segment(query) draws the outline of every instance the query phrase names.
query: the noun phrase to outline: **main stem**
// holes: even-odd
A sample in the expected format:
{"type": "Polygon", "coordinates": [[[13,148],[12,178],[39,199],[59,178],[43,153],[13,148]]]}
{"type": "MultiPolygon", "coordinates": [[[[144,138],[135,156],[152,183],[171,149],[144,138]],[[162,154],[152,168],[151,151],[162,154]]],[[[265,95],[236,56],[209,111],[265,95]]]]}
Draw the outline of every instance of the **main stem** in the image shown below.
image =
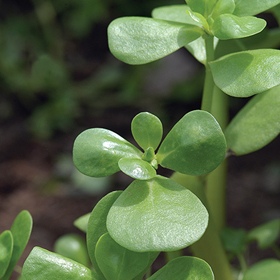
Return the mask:
{"type": "MultiPolygon", "coordinates": [[[[207,176],[204,181],[203,179],[198,177],[186,177],[186,175],[175,173],[171,178],[190,189],[197,195],[207,208],[209,213],[209,223],[206,231],[202,238],[191,246],[191,249],[195,256],[199,257],[207,261],[212,268],[215,276],[215,280],[234,280],[228,259],[220,239],[220,231],[223,227],[225,222],[225,188],[227,168],[225,160],[219,167],[207,176]]],[[[209,35],[205,35],[206,59],[206,66],[204,88],[201,109],[210,112],[217,119],[223,130],[227,124],[227,116],[228,112],[227,105],[227,100],[225,94],[218,89],[215,85],[210,68],[209,63],[214,60],[214,37],[209,35]]]]}

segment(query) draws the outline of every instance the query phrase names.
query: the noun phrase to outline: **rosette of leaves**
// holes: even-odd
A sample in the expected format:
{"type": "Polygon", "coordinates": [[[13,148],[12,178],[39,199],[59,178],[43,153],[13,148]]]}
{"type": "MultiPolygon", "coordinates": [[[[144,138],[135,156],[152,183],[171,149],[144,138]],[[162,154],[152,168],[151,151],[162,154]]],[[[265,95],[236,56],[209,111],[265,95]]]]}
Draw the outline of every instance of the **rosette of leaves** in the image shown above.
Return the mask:
{"type": "Polygon", "coordinates": [[[142,151],[115,133],[106,129],[94,128],[82,132],[75,141],[73,151],[74,164],[83,173],[90,176],[108,176],[120,170],[135,179],[131,184],[117,199],[112,206],[106,218],[107,229],[110,235],[118,244],[130,250],[139,252],[158,251],[170,251],[186,247],[200,238],[206,229],[208,221],[208,214],[206,208],[194,194],[174,181],[156,174],[158,165],[186,174],[197,175],[203,175],[212,171],[222,162],[225,156],[226,146],[225,138],[219,125],[213,116],[205,111],[198,110],[187,113],[172,129],[161,143],[163,131],[161,121],[151,113],[144,112],[137,115],[132,121],[131,128],[133,137],[142,149],[142,151]]]}
{"type": "Polygon", "coordinates": [[[129,64],[142,64],[151,62],[164,57],[180,48],[187,48],[197,60],[205,65],[210,72],[216,86],[228,95],[235,97],[248,97],[261,93],[262,97],[254,97],[234,119],[225,132],[229,148],[233,154],[240,155],[250,153],[263,147],[273,140],[280,132],[279,121],[279,91],[280,77],[280,51],[276,49],[270,49],[275,47],[275,42],[279,42],[279,34],[271,35],[272,33],[266,26],[266,20],[254,16],[268,10],[276,12],[275,6],[280,4],[280,0],[268,0],[264,1],[250,0],[186,0],[186,4],[166,6],[157,8],[152,11],[152,18],[134,17],[126,17],[115,19],[108,27],[109,48],[115,57],[129,64]],[[266,31],[269,39],[264,40],[261,36],[261,43],[256,44],[254,35],[262,33],[266,31]],[[209,41],[211,52],[218,48],[223,55],[216,59],[214,54],[209,56],[209,41]],[[259,45],[266,49],[257,49],[259,45]],[[238,50],[242,44],[242,51],[238,50]],[[229,44],[223,44],[228,40],[229,44]],[[240,46],[235,48],[231,46],[240,46]]]}

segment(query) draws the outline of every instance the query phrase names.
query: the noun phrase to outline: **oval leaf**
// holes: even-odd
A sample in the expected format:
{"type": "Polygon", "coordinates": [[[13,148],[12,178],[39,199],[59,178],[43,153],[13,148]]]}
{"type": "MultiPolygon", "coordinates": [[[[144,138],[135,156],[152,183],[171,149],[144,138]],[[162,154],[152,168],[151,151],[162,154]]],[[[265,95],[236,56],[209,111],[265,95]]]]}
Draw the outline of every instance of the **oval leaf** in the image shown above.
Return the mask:
{"type": "Polygon", "coordinates": [[[195,279],[204,280],[214,280],[214,275],[210,267],[204,260],[194,257],[187,256],[183,256],[172,260],[150,277],[146,280],[168,280],[172,279],[181,280],[191,280],[195,279]]]}
{"type": "Polygon", "coordinates": [[[140,159],[136,159],[122,158],[119,162],[119,166],[122,172],[135,179],[144,180],[150,179],[156,176],[156,170],[149,163],[145,161],[140,159]]]}
{"type": "Polygon", "coordinates": [[[2,278],[2,280],[8,280],[13,271],[14,268],[22,254],[27,244],[31,234],[33,221],[31,216],[29,212],[26,210],[22,210],[18,215],[14,221],[10,230],[12,234],[13,238],[13,250],[11,259],[8,268],[6,272],[2,278]]]}
{"type": "Polygon", "coordinates": [[[163,130],[161,121],[154,115],[150,113],[146,112],[142,112],[135,116],[132,121],[131,126],[132,135],[140,147],[145,150],[150,147],[151,147],[155,150],[156,150],[162,138],[163,130]]]}
{"type": "Polygon", "coordinates": [[[206,229],[208,222],[208,214],[206,209],[197,197],[188,190],[170,179],[161,176],[157,176],[149,181],[134,181],[122,194],[115,202],[108,213],[107,222],[107,228],[109,233],[114,240],[122,246],[130,250],[139,252],[152,251],[171,251],[180,249],[188,246],[199,239],[206,229]]]}
{"type": "Polygon", "coordinates": [[[7,231],[2,232],[0,236],[0,279],[2,278],[6,271],[9,265],[11,258],[13,250],[13,238],[11,233],[9,230],[5,230],[7,231]]]}
{"type": "Polygon", "coordinates": [[[199,13],[205,17],[206,18],[211,14],[213,9],[215,5],[217,0],[186,0],[187,5],[195,12],[199,13]]]}
{"type": "Polygon", "coordinates": [[[243,280],[264,280],[262,279],[269,280],[274,280],[279,279],[280,271],[280,262],[279,260],[271,259],[268,259],[261,261],[249,268],[245,274],[243,280]]]}
{"type": "Polygon", "coordinates": [[[97,274],[81,264],[69,259],[41,248],[35,247],[31,252],[24,264],[22,272],[22,276],[24,280],[52,280],[56,279],[65,280],[100,280],[97,274]]]}
{"type": "Polygon", "coordinates": [[[89,219],[91,213],[88,213],[80,217],[74,221],[74,224],[77,228],[86,233],[87,232],[87,228],[89,219]]]}
{"type": "Polygon", "coordinates": [[[235,0],[236,4],[235,11],[234,9],[234,14],[240,16],[246,16],[255,15],[265,11],[279,4],[280,4],[280,0],[263,0],[261,1],[257,0],[235,0]]]}
{"type": "Polygon", "coordinates": [[[126,17],[122,18],[118,18],[111,23],[108,28],[108,41],[110,50],[115,57],[129,64],[143,64],[154,61],[174,52],[188,43],[196,39],[202,35],[201,29],[195,26],[186,24],[141,17],[126,17]]]}
{"type": "Polygon", "coordinates": [[[279,86],[257,95],[253,97],[235,117],[230,123],[225,132],[226,137],[229,149],[237,155],[247,154],[257,150],[265,146],[275,138],[280,132],[279,115],[280,117],[280,86],[279,86]]]}
{"type": "Polygon", "coordinates": [[[67,234],[57,239],[54,245],[54,251],[59,254],[63,256],[71,259],[85,266],[89,267],[89,257],[87,251],[87,247],[84,239],[80,236],[76,234],[67,234]]]}
{"type": "Polygon", "coordinates": [[[99,239],[103,234],[108,232],[106,226],[106,221],[108,213],[111,207],[116,200],[120,195],[123,191],[115,191],[110,193],[105,196],[97,203],[92,212],[89,219],[88,223],[87,238],[87,242],[88,252],[92,263],[94,268],[100,276],[101,279],[105,279],[105,278],[100,270],[95,257],[95,248],[97,243],[99,239]]]}
{"type": "Polygon", "coordinates": [[[261,225],[251,230],[248,234],[248,238],[250,241],[255,240],[258,242],[258,247],[261,249],[265,249],[271,246],[275,243],[278,238],[280,231],[280,219],[277,219],[261,225]]]}
{"type": "Polygon", "coordinates": [[[223,160],[225,156],[226,146],[225,138],[219,124],[211,114],[205,111],[196,110],[186,114],[171,130],[163,141],[158,151],[157,155],[158,163],[164,167],[189,175],[200,175],[208,173],[215,169],[223,160]]]}
{"type": "Polygon", "coordinates": [[[101,270],[105,276],[107,280],[131,280],[143,271],[147,267],[149,260],[149,252],[134,252],[126,249],[118,244],[112,239],[108,233],[102,235],[98,242],[96,246],[95,255],[98,264],[101,270]]]}
{"type": "Polygon", "coordinates": [[[213,35],[222,40],[234,39],[238,38],[242,38],[251,36],[260,32],[264,29],[266,25],[266,21],[262,19],[258,18],[252,16],[240,17],[230,14],[222,14],[216,18],[213,24],[212,29],[213,35]]]}
{"type": "Polygon", "coordinates": [[[169,5],[171,6],[166,6],[155,8],[152,12],[152,17],[156,19],[178,22],[194,25],[196,25],[200,27],[202,27],[199,23],[195,21],[186,13],[188,5],[169,5]]]}
{"type": "Polygon", "coordinates": [[[92,128],[94,129],[89,129],[81,133],[76,139],[74,143],[73,152],[73,160],[75,165],[80,172],[86,175],[94,177],[105,177],[115,173],[119,170],[118,162],[120,158],[125,157],[141,157],[141,152],[137,148],[117,134],[109,130],[100,128],[92,128]]]}
{"type": "Polygon", "coordinates": [[[271,49],[261,49],[259,50],[254,50],[235,53],[225,56],[215,61],[209,63],[215,83],[223,91],[229,95],[237,97],[248,97],[267,90],[280,84],[280,51],[271,49]]]}

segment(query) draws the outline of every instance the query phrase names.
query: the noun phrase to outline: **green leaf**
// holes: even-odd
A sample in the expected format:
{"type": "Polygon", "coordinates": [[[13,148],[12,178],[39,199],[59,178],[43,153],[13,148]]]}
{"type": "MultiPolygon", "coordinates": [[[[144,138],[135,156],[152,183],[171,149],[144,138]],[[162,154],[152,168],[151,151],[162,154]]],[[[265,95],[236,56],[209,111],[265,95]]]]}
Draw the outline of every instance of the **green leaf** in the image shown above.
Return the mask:
{"type": "Polygon", "coordinates": [[[151,164],[146,161],[139,159],[138,159],[123,158],[119,160],[119,166],[122,172],[135,179],[144,180],[150,179],[156,176],[156,171],[151,165],[151,164]]]}
{"type": "Polygon", "coordinates": [[[181,280],[192,280],[196,279],[203,280],[214,280],[214,275],[210,267],[204,260],[194,257],[187,256],[183,256],[172,260],[150,277],[146,280],[168,280],[172,279],[181,280]]]}
{"type": "Polygon", "coordinates": [[[154,9],[152,12],[152,17],[156,19],[171,21],[175,22],[179,22],[194,25],[198,25],[196,26],[202,27],[198,22],[194,21],[186,11],[187,11],[188,6],[186,5],[171,5],[169,6],[159,7],[154,9]]]}
{"type": "Polygon", "coordinates": [[[188,7],[187,6],[188,10],[187,8],[187,14],[195,21],[200,25],[202,25],[204,29],[208,31],[209,29],[209,27],[208,22],[207,22],[205,17],[199,13],[193,11],[188,7]]]}
{"type": "Polygon", "coordinates": [[[151,62],[166,56],[174,52],[185,45],[201,36],[202,34],[202,30],[196,26],[186,24],[141,17],[126,17],[124,18],[118,18],[111,23],[108,28],[108,41],[110,50],[115,57],[129,64],[143,64],[151,62]]]}
{"type": "Polygon", "coordinates": [[[102,235],[98,242],[96,246],[95,255],[98,264],[100,268],[107,280],[131,280],[139,274],[147,267],[149,259],[149,252],[134,252],[126,249],[118,244],[112,239],[108,233],[107,234],[102,235]]]}
{"type": "Polygon", "coordinates": [[[200,175],[208,173],[215,169],[223,160],[225,156],[226,146],[225,138],[219,124],[211,114],[205,111],[196,110],[188,113],[180,120],[175,125],[163,141],[158,151],[157,155],[158,163],[164,167],[177,171],[184,174],[193,175],[200,175]]]}
{"type": "Polygon", "coordinates": [[[224,247],[228,252],[233,253],[234,253],[234,255],[242,254],[245,250],[246,249],[247,235],[246,231],[243,229],[235,229],[227,227],[222,230],[221,234],[221,238],[224,245],[224,247]]]}
{"type": "Polygon", "coordinates": [[[115,201],[120,195],[123,191],[117,191],[109,193],[105,196],[97,203],[92,212],[89,219],[88,223],[87,238],[87,242],[88,252],[92,263],[94,268],[100,276],[101,279],[105,279],[98,266],[95,256],[95,248],[97,243],[99,239],[103,234],[108,232],[106,226],[106,221],[108,213],[111,207],[115,201]]]}
{"type": "Polygon", "coordinates": [[[262,92],[280,84],[280,51],[272,49],[261,49],[259,50],[244,51],[227,55],[215,61],[209,63],[215,83],[223,91],[229,95],[237,97],[248,97],[258,93],[262,92]]]}
{"type": "Polygon", "coordinates": [[[132,134],[134,138],[140,147],[144,150],[145,150],[150,147],[151,147],[155,150],[156,150],[162,138],[163,131],[162,124],[158,117],[150,113],[146,112],[144,112],[137,114],[133,119],[131,124],[131,128],[132,134]]]}
{"type": "Polygon", "coordinates": [[[261,225],[251,230],[248,234],[248,240],[251,241],[256,240],[260,249],[265,249],[271,246],[275,243],[278,238],[280,231],[280,219],[276,219],[276,220],[271,221],[261,225]]]}
{"type": "Polygon", "coordinates": [[[74,221],[74,224],[77,228],[86,233],[87,232],[87,228],[89,219],[91,213],[87,213],[89,214],[86,214],[80,217],[74,221]]]}
{"type": "Polygon", "coordinates": [[[105,177],[112,174],[116,173],[119,169],[118,162],[120,158],[124,157],[141,158],[141,152],[137,148],[117,134],[109,130],[100,128],[92,128],[94,129],[89,129],[81,133],[76,139],[74,143],[73,152],[73,160],[75,165],[80,172],[86,175],[94,177],[105,177]]]}
{"type": "Polygon", "coordinates": [[[246,16],[255,15],[265,11],[279,4],[280,4],[280,0],[261,0],[263,1],[255,0],[235,0],[236,4],[235,9],[233,13],[238,16],[246,16]]]}
{"type": "Polygon", "coordinates": [[[216,0],[186,0],[187,5],[192,9],[192,11],[199,13],[205,17],[206,18],[211,14],[214,7],[216,3],[216,0]]]}
{"type": "Polygon", "coordinates": [[[230,14],[222,14],[216,18],[213,24],[212,29],[213,35],[222,40],[225,40],[237,38],[242,38],[251,36],[260,32],[264,29],[266,25],[266,21],[262,19],[258,18],[252,16],[240,17],[230,14]]]}
{"type": "Polygon", "coordinates": [[[2,276],[3,277],[9,265],[11,258],[13,250],[13,238],[11,232],[12,231],[7,230],[3,232],[2,232],[0,236],[0,280],[2,276]]]}
{"type": "Polygon", "coordinates": [[[46,250],[39,247],[35,247],[31,252],[25,262],[23,267],[22,274],[23,280],[52,280],[56,279],[63,280],[89,280],[91,279],[96,280],[100,280],[97,274],[86,267],[72,260],[46,250]]]}
{"type": "Polygon", "coordinates": [[[122,246],[130,250],[139,252],[152,251],[174,251],[188,246],[198,240],[204,232],[208,223],[208,214],[206,209],[197,197],[188,190],[172,180],[161,176],[157,176],[150,180],[143,181],[134,180],[115,202],[108,213],[107,222],[107,228],[109,233],[114,240],[122,246]]]}
{"type": "Polygon", "coordinates": [[[247,154],[257,150],[265,146],[273,140],[280,132],[279,118],[280,112],[280,85],[255,96],[244,106],[229,124],[225,131],[225,135],[227,140],[228,148],[237,155],[247,154]]]}
{"type": "Polygon", "coordinates": [[[64,235],[57,239],[54,245],[54,251],[59,254],[63,256],[71,259],[87,267],[89,267],[89,257],[87,251],[87,247],[84,239],[80,236],[76,234],[66,234],[68,235],[64,235]]]}
{"type": "Polygon", "coordinates": [[[13,250],[10,262],[5,274],[2,278],[2,280],[8,280],[10,277],[12,273],[14,268],[22,254],[28,242],[32,229],[32,218],[30,214],[27,210],[22,210],[18,215],[14,221],[10,230],[12,234],[13,240],[13,250]]]}
{"type": "Polygon", "coordinates": [[[280,271],[280,261],[275,259],[267,259],[262,261],[261,261],[249,268],[246,272],[244,276],[243,280],[274,280],[279,279],[280,271]]]}
{"type": "Polygon", "coordinates": [[[212,15],[211,15],[213,19],[216,19],[219,15],[224,14],[232,14],[235,8],[235,1],[233,0],[218,0],[213,10],[212,15]]]}

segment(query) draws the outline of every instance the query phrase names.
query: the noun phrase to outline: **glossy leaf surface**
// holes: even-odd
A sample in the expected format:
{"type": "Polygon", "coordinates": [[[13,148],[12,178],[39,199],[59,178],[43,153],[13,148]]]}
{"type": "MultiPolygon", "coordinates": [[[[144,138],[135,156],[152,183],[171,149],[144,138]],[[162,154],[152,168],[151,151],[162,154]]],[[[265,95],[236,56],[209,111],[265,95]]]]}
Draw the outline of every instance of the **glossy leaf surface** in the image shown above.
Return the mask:
{"type": "Polygon", "coordinates": [[[210,172],[218,166],[223,160],[225,156],[226,144],[224,135],[218,123],[212,115],[205,111],[196,110],[188,113],[180,120],[175,125],[163,141],[158,151],[157,155],[158,163],[164,167],[177,171],[184,174],[193,175],[202,175],[210,172]]]}
{"type": "Polygon", "coordinates": [[[23,280],[52,280],[56,279],[63,280],[89,280],[91,279],[96,280],[100,279],[97,274],[81,264],[67,258],[38,247],[35,247],[31,252],[24,264],[22,272],[22,276],[23,280]]]}
{"type": "Polygon", "coordinates": [[[2,278],[2,280],[8,280],[13,271],[13,270],[24,250],[28,242],[32,229],[32,225],[33,223],[32,218],[30,214],[27,210],[22,210],[15,219],[13,223],[10,231],[11,231],[13,238],[13,250],[10,262],[5,274],[2,278]]]}
{"type": "Polygon", "coordinates": [[[146,161],[139,159],[138,159],[123,158],[119,160],[119,166],[122,172],[135,179],[144,180],[150,179],[156,176],[156,171],[151,165],[151,164],[146,161]]]}
{"type": "Polygon", "coordinates": [[[165,265],[164,267],[159,270],[153,275],[146,280],[168,280],[172,279],[181,280],[192,280],[196,279],[203,280],[214,280],[214,276],[212,271],[210,267],[204,260],[194,257],[187,256],[183,256],[172,260],[165,265]]]}
{"type": "Polygon", "coordinates": [[[239,112],[231,122],[225,131],[225,135],[228,143],[228,148],[233,151],[237,155],[241,155],[250,153],[259,149],[265,146],[275,138],[280,132],[279,118],[280,112],[280,85],[253,97],[239,112]]]}
{"type": "Polygon", "coordinates": [[[76,139],[74,143],[73,152],[73,160],[75,165],[80,172],[86,175],[94,177],[104,177],[116,173],[119,169],[118,162],[120,158],[125,157],[141,158],[141,152],[137,148],[117,134],[109,130],[100,128],[95,128],[86,130],[79,135],[76,139]]]}
{"type": "Polygon", "coordinates": [[[2,278],[5,273],[9,265],[11,258],[13,250],[13,238],[11,233],[8,229],[0,234],[0,279],[2,278]]]}
{"type": "Polygon", "coordinates": [[[87,232],[87,228],[89,219],[91,213],[87,213],[89,214],[86,214],[80,217],[74,221],[74,225],[82,231],[86,233],[87,232]]]}
{"type": "Polygon", "coordinates": [[[144,112],[137,114],[133,119],[131,124],[131,128],[132,134],[135,140],[142,149],[145,150],[150,147],[151,147],[155,150],[156,150],[162,138],[163,131],[162,124],[158,117],[150,113],[146,112],[144,112]]]}
{"type": "Polygon", "coordinates": [[[116,191],[108,194],[101,199],[96,205],[93,210],[91,214],[88,222],[87,241],[88,252],[92,263],[95,269],[100,276],[101,279],[105,279],[98,266],[95,256],[95,248],[98,241],[100,237],[104,234],[108,232],[106,226],[106,222],[108,213],[111,207],[115,201],[120,195],[123,191],[116,191]]]}
{"type": "Polygon", "coordinates": [[[89,257],[87,251],[87,247],[84,239],[80,236],[76,234],[67,234],[57,239],[54,245],[54,251],[59,254],[63,256],[71,259],[85,266],[89,267],[89,257]]]}
{"type": "Polygon", "coordinates": [[[230,14],[222,14],[216,18],[213,24],[212,29],[213,35],[222,40],[234,39],[238,38],[242,38],[251,36],[260,32],[264,29],[266,25],[266,21],[262,19],[251,16],[244,17],[240,17],[230,14]]]}
{"type": "Polygon", "coordinates": [[[110,50],[115,57],[129,64],[143,64],[151,62],[166,56],[174,52],[185,45],[201,36],[201,29],[195,26],[186,24],[141,17],[126,17],[122,18],[118,18],[111,23],[108,28],[108,41],[110,50]]]}
{"type": "Polygon", "coordinates": [[[267,90],[280,84],[280,51],[272,49],[262,49],[258,50],[245,51],[227,55],[215,61],[209,63],[215,83],[223,91],[229,95],[237,97],[248,97],[267,90]]]}
{"type": "Polygon", "coordinates": [[[216,1],[217,0],[186,0],[187,5],[195,12],[199,13],[205,17],[206,17],[211,14],[212,11],[215,5],[216,1]]]}
{"type": "Polygon", "coordinates": [[[169,5],[171,6],[166,6],[155,8],[152,12],[152,17],[156,19],[166,20],[171,21],[178,22],[195,25],[196,25],[200,27],[202,26],[199,24],[190,17],[187,13],[187,5],[169,5]]]}
{"type": "Polygon", "coordinates": [[[271,246],[275,243],[279,236],[280,230],[280,219],[277,219],[261,225],[251,230],[248,235],[248,239],[251,241],[256,240],[260,249],[265,249],[271,246]]]}
{"type": "Polygon", "coordinates": [[[161,176],[157,176],[150,180],[144,181],[135,180],[130,185],[115,202],[108,213],[107,222],[107,228],[109,233],[114,240],[122,246],[130,250],[139,252],[152,251],[170,251],[183,248],[191,244],[200,238],[206,229],[208,221],[208,214],[206,209],[196,196],[188,190],[172,180],[161,176]]]}
{"type": "Polygon", "coordinates": [[[236,6],[234,12],[235,15],[242,16],[255,15],[265,11],[269,9],[278,4],[280,4],[280,0],[261,0],[263,1],[255,0],[235,0],[236,4],[236,6]]]}
{"type": "Polygon", "coordinates": [[[118,244],[112,239],[108,233],[107,234],[102,235],[98,242],[96,246],[95,256],[100,269],[103,273],[107,280],[131,280],[143,271],[147,267],[149,260],[149,252],[134,252],[124,248],[118,244]]]}
{"type": "Polygon", "coordinates": [[[245,274],[243,280],[274,280],[279,279],[280,271],[280,261],[275,259],[268,259],[261,261],[249,268],[245,274]]]}

